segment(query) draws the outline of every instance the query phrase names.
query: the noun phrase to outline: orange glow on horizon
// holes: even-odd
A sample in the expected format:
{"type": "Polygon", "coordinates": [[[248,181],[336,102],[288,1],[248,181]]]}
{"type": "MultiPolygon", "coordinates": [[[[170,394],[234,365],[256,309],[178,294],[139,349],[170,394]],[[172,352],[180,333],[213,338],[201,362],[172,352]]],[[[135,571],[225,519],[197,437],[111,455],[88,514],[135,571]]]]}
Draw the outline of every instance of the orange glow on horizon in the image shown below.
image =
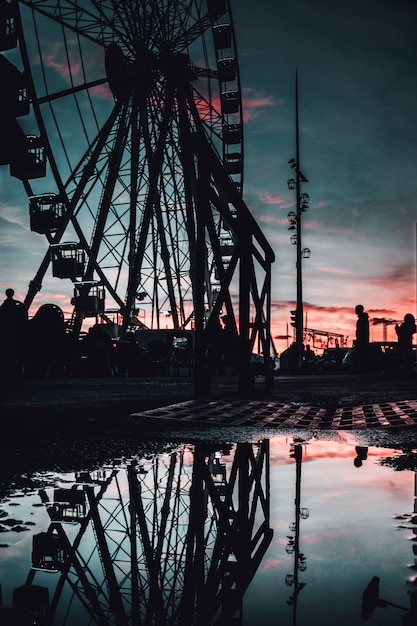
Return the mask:
{"type": "MultiPolygon", "coordinates": [[[[356,326],[356,315],[354,310],[355,304],[352,308],[344,307],[314,307],[310,305],[304,305],[305,328],[343,335],[346,343],[346,347],[351,347],[355,338],[356,326]]],[[[384,338],[384,323],[374,323],[374,319],[385,319],[391,321],[386,327],[386,338],[388,342],[397,342],[397,337],[395,331],[395,321],[401,321],[407,313],[412,312],[414,307],[409,305],[405,302],[395,310],[388,308],[368,309],[371,342],[382,342],[384,338]]],[[[271,336],[278,352],[285,350],[295,339],[293,329],[290,324],[290,311],[295,309],[295,302],[273,303],[271,319],[271,336]]],[[[306,344],[310,344],[313,349],[320,350],[326,347],[326,337],[316,336],[316,345],[313,346],[311,337],[307,337],[306,344]]],[[[334,347],[334,341],[329,344],[329,347],[334,347]]]]}

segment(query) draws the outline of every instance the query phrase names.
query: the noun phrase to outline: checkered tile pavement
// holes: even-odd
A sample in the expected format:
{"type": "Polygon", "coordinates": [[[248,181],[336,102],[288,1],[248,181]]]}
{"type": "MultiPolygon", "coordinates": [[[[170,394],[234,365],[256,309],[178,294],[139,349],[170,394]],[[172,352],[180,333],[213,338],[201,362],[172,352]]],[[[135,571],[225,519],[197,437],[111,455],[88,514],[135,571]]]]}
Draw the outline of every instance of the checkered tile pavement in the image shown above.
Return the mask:
{"type": "Polygon", "coordinates": [[[330,407],[324,408],[266,401],[223,400],[192,400],[133,414],[132,417],[140,419],[158,419],[192,425],[245,426],[280,428],[329,429],[359,429],[375,427],[394,427],[417,426],[417,400],[408,400],[350,407],[330,407]]]}

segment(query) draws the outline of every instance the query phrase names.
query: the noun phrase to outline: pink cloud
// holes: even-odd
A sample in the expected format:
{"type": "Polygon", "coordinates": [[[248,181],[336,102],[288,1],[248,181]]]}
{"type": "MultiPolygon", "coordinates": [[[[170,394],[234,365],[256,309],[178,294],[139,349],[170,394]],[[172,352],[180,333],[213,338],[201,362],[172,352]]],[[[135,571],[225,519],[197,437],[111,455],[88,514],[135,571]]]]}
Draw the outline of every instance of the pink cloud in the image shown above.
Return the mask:
{"type": "MultiPolygon", "coordinates": [[[[221,102],[220,97],[216,96],[213,96],[211,102],[212,106],[216,111],[220,111],[221,109],[221,102]]],[[[201,109],[205,109],[207,105],[199,105],[197,102],[197,108],[199,109],[199,113],[202,114],[202,113],[201,109]]],[[[201,116],[204,118],[204,115],[201,116]]]]}
{"type": "MultiPolygon", "coordinates": [[[[67,55],[63,52],[61,44],[55,43],[44,56],[44,61],[45,65],[54,70],[62,77],[66,79],[71,78],[76,84],[79,82],[90,82],[84,75],[80,58],[75,60],[76,53],[71,54],[71,49],[69,64],[67,60],[67,55]]],[[[113,98],[110,88],[106,82],[91,88],[91,92],[98,97],[105,99],[113,98]]],[[[88,74],[88,67],[92,68],[97,64],[103,63],[103,59],[97,58],[93,56],[87,59],[86,66],[88,74]]],[[[103,69],[104,72],[104,64],[103,69]]]]}
{"type": "Polygon", "coordinates": [[[386,268],[383,275],[369,276],[368,281],[372,282],[378,286],[390,290],[394,283],[397,287],[401,285],[407,288],[414,282],[415,268],[413,263],[409,261],[405,261],[401,262],[391,262],[390,267],[386,268]]]}
{"type": "MultiPolygon", "coordinates": [[[[261,96],[254,94],[252,96],[250,89],[246,89],[242,100],[243,116],[243,121],[246,122],[251,119],[255,119],[264,108],[269,106],[273,106],[277,103],[272,97],[266,96],[261,96]]],[[[221,101],[219,95],[213,95],[211,98],[211,105],[215,110],[220,111],[221,109],[221,101]]],[[[201,103],[198,107],[203,120],[205,116],[204,113],[206,106],[205,104],[201,103]]]]}
{"type": "Polygon", "coordinates": [[[253,89],[249,88],[245,88],[243,91],[243,118],[244,122],[257,117],[258,113],[266,107],[273,106],[280,104],[284,101],[279,100],[279,102],[272,97],[263,95],[256,93],[253,89]]]}
{"type": "Polygon", "coordinates": [[[108,84],[104,82],[104,84],[91,88],[91,93],[92,93],[98,97],[105,99],[113,99],[113,95],[108,84]]]}
{"type": "Polygon", "coordinates": [[[72,76],[76,76],[80,72],[81,66],[81,61],[75,62],[71,62],[70,67],[67,62],[58,61],[58,59],[66,59],[66,55],[62,53],[62,51],[59,44],[55,44],[52,48],[49,54],[46,54],[44,58],[44,63],[48,66],[54,69],[62,76],[67,77],[72,76]]]}
{"type": "MultiPolygon", "coordinates": [[[[328,542],[337,540],[346,536],[348,532],[342,528],[338,529],[334,529],[326,528],[325,536],[320,532],[316,534],[310,533],[303,533],[302,538],[303,544],[314,545],[320,544],[324,541],[328,542]]],[[[314,557],[315,560],[320,560],[320,555],[318,558],[314,557]]]]}
{"type": "Polygon", "coordinates": [[[328,224],[322,221],[320,222],[313,219],[309,219],[304,217],[303,223],[303,227],[309,230],[320,232],[320,234],[325,234],[341,236],[349,236],[352,232],[351,226],[345,225],[328,224]]]}
{"type": "Polygon", "coordinates": [[[283,220],[278,218],[274,216],[264,214],[259,216],[258,217],[259,222],[266,224],[282,224],[283,220]]]}
{"type": "Polygon", "coordinates": [[[280,206],[288,204],[288,200],[286,199],[281,195],[274,195],[269,193],[265,193],[265,194],[261,196],[261,200],[267,204],[272,205],[276,205],[280,206]]]}
{"type": "Polygon", "coordinates": [[[263,564],[263,569],[266,570],[276,569],[282,566],[283,562],[282,560],[278,559],[267,559],[263,564]]]}
{"type": "Polygon", "coordinates": [[[322,266],[322,271],[324,272],[342,275],[349,275],[353,272],[350,272],[352,271],[345,268],[339,267],[334,267],[326,265],[327,266],[322,266]]]}

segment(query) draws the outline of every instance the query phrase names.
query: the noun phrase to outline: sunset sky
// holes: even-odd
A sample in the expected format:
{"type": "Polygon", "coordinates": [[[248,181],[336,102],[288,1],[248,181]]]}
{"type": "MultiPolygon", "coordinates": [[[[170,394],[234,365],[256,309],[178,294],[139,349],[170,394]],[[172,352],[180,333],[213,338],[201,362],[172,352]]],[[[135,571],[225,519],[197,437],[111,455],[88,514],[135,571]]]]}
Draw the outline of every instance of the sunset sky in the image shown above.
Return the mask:
{"type": "MultiPolygon", "coordinates": [[[[401,319],[407,311],[415,313],[416,274],[417,136],[415,117],[417,109],[417,45],[414,32],[417,21],[417,4],[412,2],[388,0],[297,2],[272,2],[262,2],[263,12],[253,13],[247,0],[240,4],[234,22],[238,33],[242,79],[248,99],[246,133],[246,200],[258,217],[276,253],[273,286],[274,305],[273,314],[278,334],[285,334],[289,311],[295,301],[295,248],[290,242],[287,213],[294,208],[294,193],[287,189],[286,180],[292,176],[287,161],[295,155],[294,106],[294,73],[298,67],[299,84],[300,152],[301,169],[310,182],[302,187],[310,196],[310,208],[303,216],[303,245],[311,249],[311,257],[303,262],[303,298],[309,328],[341,332],[353,338],[355,321],[354,306],[361,302],[371,317],[401,319]]],[[[382,340],[382,325],[371,326],[371,339],[382,340]]],[[[388,326],[388,338],[395,339],[394,326],[388,326]]]]}
{"type": "MultiPolygon", "coordinates": [[[[311,257],[303,263],[303,298],[308,328],[343,333],[352,343],[356,318],[353,308],[361,302],[371,317],[399,320],[408,312],[416,312],[417,102],[417,4],[412,0],[324,0],[312,1],[266,0],[255,4],[249,0],[232,0],[232,5],[244,99],[245,131],[245,174],[244,197],[277,255],[273,270],[272,302],[273,336],[285,335],[296,296],[295,269],[295,247],[291,243],[287,213],[295,208],[295,195],[286,186],[293,173],[287,161],[295,156],[295,71],[299,71],[300,167],[309,182],[301,189],[310,195],[310,208],[303,215],[303,246],[311,249],[311,257]]],[[[33,278],[34,260],[45,251],[45,239],[29,231],[27,201],[21,182],[10,177],[8,166],[0,166],[0,283],[2,292],[11,285],[20,299],[24,298],[28,283],[33,278]]],[[[59,302],[59,295],[45,290],[36,302],[59,302]]],[[[371,340],[382,341],[383,327],[371,325],[371,340]]],[[[388,339],[395,339],[394,326],[388,326],[388,339]]],[[[277,340],[278,351],[285,347],[285,342],[277,340]]]]}

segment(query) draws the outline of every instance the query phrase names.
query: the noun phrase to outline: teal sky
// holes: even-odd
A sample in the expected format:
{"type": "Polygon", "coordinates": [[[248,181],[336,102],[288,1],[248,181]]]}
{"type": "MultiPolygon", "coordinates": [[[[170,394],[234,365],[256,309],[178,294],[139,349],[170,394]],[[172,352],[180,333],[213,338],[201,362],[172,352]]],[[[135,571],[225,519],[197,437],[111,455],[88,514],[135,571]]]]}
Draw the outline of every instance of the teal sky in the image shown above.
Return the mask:
{"type": "MultiPolygon", "coordinates": [[[[301,169],[310,182],[302,189],[310,195],[310,208],[303,216],[303,244],[311,249],[311,257],[303,263],[303,292],[309,327],[345,332],[352,337],[354,322],[353,307],[361,301],[372,316],[401,319],[406,311],[415,312],[415,252],[417,133],[414,120],[417,103],[417,85],[415,67],[417,49],[414,35],[417,13],[415,2],[360,2],[297,2],[263,3],[263,9],[247,22],[243,17],[244,2],[236,17],[236,28],[240,36],[242,79],[265,103],[247,123],[246,132],[247,183],[246,198],[261,222],[277,254],[273,294],[278,293],[276,316],[282,319],[278,334],[285,332],[285,307],[295,299],[295,251],[289,242],[287,214],[294,206],[294,199],[285,182],[290,176],[288,161],[295,153],[294,76],[298,69],[301,152],[301,169]]],[[[382,339],[382,328],[378,325],[370,330],[376,341],[382,339]]]]}
{"type": "MultiPolygon", "coordinates": [[[[301,169],[309,181],[303,188],[310,196],[310,208],[303,216],[303,245],[311,249],[311,257],[303,263],[304,301],[308,327],[341,332],[353,339],[355,320],[354,307],[360,301],[372,317],[402,318],[406,312],[416,312],[417,130],[415,119],[417,108],[417,45],[416,41],[417,7],[416,2],[401,0],[348,0],[341,2],[326,0],[295,2],[267,0],[257,3],[241,0],[232,4],[244,99],[245,131],[245,175],[244,198],[263,229],[276,254],[273,276],[273,330],[275,335],[284,334],[296,296],[295,273],[295,246],[291,246],[286,213],[294,209],[294,194],[287,189],[287,180],[292,174],[288,162],[295,154],[295,110],[294,85],[296,68],[299,76],[299,104],[301,147],[301,169]]],[[[12,285],[22,300],[33,272],[45,250],[45,239],[29,231],[26,195],[20,181],[9,177],[8,166],[0,166],[0,284],[2,289],[12,285]]],[[[54,287],[46,284],[36,303],[56,301],[54,287]]],[[[382,340],[382,326],[373,326],[370,338],[382,340]]],[[[393,340],[393,326],[387,330],[393,340]]]]}

